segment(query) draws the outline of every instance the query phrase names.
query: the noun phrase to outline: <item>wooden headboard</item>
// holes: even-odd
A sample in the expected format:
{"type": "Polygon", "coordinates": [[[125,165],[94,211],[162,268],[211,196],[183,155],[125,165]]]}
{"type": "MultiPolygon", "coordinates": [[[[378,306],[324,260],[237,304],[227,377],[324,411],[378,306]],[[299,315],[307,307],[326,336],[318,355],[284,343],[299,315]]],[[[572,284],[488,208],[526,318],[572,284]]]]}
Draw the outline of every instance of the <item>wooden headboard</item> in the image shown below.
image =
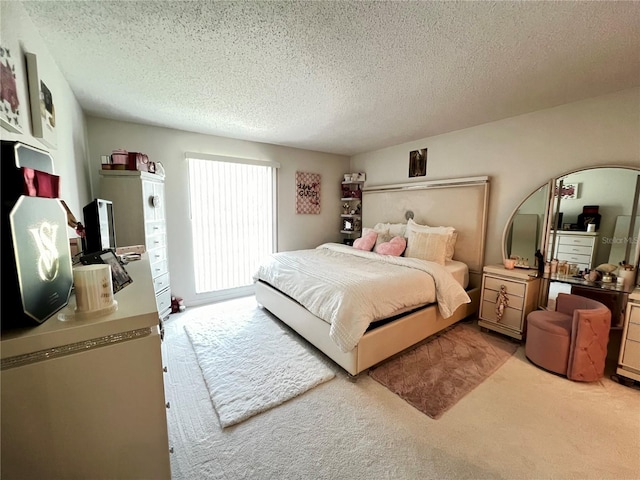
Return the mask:
{"type": "Polygon", "coordinates": [[[372,227],[377,223],[407,223],[406,212],[413,212],[413,219],[416,223],[434,226],[454,226],[458,233],[454,258],[467,264],[469,268],[471,285],[476,285],[481,276],[484,263],[484,257],[489,191],[489,176],[438,180],[416,183],[365,187],[363,191],[363,227],[372,227]]]}

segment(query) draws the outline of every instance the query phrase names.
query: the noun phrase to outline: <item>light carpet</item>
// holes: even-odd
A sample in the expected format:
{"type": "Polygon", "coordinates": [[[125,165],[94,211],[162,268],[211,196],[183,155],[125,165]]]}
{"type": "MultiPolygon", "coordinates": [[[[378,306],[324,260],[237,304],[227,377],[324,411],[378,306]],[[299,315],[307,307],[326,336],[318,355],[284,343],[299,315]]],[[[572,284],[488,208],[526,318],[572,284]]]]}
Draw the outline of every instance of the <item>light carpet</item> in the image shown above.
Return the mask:
{"type": "Polygon", "coordinates": [[[458,324],[408,351],[401,354],[369,371],[371,377],[391,390],[420,411],[435,419],[439,418],[462,398],[490,376],[512,356],[517,349],[517,345],[504,337],[491,333],[484,333],[469,325],[458,324]]]}
{"type": "Polygon", "coordinates": [[[184,328],[193,347],[213,404],[223,428],[237,424],[251,417],[281,404],[334,377],[335,373],[312,351],[303,346],[287,331],[264,311],[256,309],[239,314],[188,321],[184,328]]]}

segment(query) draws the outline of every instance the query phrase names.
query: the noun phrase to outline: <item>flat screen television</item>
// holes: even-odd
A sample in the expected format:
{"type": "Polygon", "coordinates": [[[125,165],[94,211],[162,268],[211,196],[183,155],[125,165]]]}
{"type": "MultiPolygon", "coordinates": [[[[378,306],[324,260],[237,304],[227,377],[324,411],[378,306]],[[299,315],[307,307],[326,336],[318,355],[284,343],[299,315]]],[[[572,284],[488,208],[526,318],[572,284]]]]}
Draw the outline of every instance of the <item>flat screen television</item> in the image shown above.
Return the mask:
{"type": "Polygon", "coordinates": [[[113,205],[111,201],[97,198],[83,208],[83,212],[85,232],[85,236],[83,240],[83,252],[87,254],[116,248],[116,240],[115,227],[113,213],[113,205]]]}

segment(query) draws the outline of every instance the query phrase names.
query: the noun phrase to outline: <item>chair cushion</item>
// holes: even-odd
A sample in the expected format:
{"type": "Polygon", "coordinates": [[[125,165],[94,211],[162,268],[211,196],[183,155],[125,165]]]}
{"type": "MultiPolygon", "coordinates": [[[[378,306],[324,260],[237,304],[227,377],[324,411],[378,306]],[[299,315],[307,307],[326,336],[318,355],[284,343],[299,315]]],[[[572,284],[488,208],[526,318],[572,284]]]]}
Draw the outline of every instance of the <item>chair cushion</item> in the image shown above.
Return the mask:
{"type": "Polygon", "coordinates": [[[555,311],[550,311],[538,310],[530,313],[527,317],[528,326],[532,325],[548,333],[570,337],[571,335],[573,316],[555,311]]]}

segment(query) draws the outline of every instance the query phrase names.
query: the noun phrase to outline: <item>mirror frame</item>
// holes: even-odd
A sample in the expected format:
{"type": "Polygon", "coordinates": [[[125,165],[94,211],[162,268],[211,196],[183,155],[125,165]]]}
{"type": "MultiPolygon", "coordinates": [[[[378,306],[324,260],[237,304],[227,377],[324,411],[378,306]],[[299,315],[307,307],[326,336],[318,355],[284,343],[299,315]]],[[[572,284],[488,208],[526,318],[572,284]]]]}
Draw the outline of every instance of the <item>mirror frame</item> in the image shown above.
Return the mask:
{"type": "Polygon", "coordinates": [[[519,203],[510,215],[503,231],[501,242],[502,258],[503,260],[507,258],[507,250],[506,248],[507,238],[515,216],[519,210],[533,195],[546,186],[548,187],[543,220],[539,242],[537,246],[540,251],[544,253],[546,235],[550,219],[549,220],[550,213],[551,201],[554,197],[549,195],[554,186],[555,179],[550,179],[547,183],[540,186],[534,190],[519,203]]]}
{"type": "MultiPolygon", "coordinates": [[[[554,218],[553,212],[556,211],[554,204],[555,197],[554,195],[556,183],[560,180],[569,175],[583,171],[601,168],[618,168],[636,171],[640,176],[640,167],[636,167],[628,165],[610,164],[604,164],[578,168],[563,173],[548,180],[546,184],[548,186],[547,199],[542,230],[538,247],[543,254],[545,262],[548,254],[547,247],[553,226],[554,218]]],[[[533,195],[546,185],[542,184],[529,193],[518,205],[512,212],[507,221],[503,230],[501,248],[503,261],[506,257],[506,242],[510,227],[513,223],[514,218],[521,206],[533,195]]],[[[632,258],[632,263],[636,268],[636,275],[635,284],[637,287],[640,276],[640,240],[636,245],[636,249],[632,258]]],[[[636,189],[634,201],[634,207],[638,209],[638,196],[640,192],[636,189]]],[[[557,202],[559,202],[559,196],[557,202]]]]}

